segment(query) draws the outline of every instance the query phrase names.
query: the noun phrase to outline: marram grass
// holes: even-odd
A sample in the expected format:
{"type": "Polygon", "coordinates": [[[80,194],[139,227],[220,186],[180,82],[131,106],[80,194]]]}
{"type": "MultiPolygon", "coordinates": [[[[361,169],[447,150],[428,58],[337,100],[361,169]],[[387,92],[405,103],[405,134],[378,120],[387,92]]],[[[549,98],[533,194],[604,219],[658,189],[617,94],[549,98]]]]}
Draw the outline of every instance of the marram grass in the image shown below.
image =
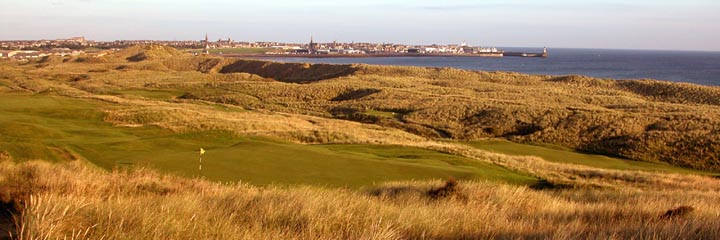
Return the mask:
{"type": "MultiPolygon", "coordinates": [[[[301,186],[287,187],[255,187],[241,183],[226,184],[162,175],[147,169],[121,170],[107,172],[91,167],[80,161],[58,164],[35,161],[18,164],[4,160],[0,165],[0,187],[3,201],[14,200],[19,210],[16,217],[18,228],[12,234],[17,239],[259,239],[508,239],[527,238],[578,239],[716,239],[720,237],[720,210],[718,189],[690,188],[657,188],[639,189],[578,188],[559,190],[534,190],[528,187],[488,182],[460,181],[451,190],[441,195],[432,195],[445,184],[441,181],[397,182],[363,190],[301,186]],[[682,206],[694,208],[688,214],[662,217],[667,211],[682,206]]],[[[704,183],[717,185],[718,181],[707,178],[704,183]]]]}

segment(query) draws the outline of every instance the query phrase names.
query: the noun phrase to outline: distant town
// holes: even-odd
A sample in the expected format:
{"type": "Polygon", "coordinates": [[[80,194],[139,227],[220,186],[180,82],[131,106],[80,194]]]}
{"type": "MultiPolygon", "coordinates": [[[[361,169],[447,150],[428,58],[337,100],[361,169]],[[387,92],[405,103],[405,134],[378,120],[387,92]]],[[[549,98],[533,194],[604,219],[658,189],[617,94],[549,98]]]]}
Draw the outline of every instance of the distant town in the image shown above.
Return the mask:
{"type": "Polygon", "coordinates": [[[253,56],[278,57],[290,56],[299,57],[336,57],[391,56],[471,56],[494,57],[514,56],[523,57],[547,57],[547,48],[540,53],[505,52],[495,47],[484,47],[472,46],[464,42],[457,44],[449,44],[413,45],[386,43],[364,43],[316,42],[311,36],[308,43],[256,42],[236,41],[230,38],[225,38],[211,41],[206,34],[204,39],[200,40],[169,41],[155,40],[128,40],[100,41],[88,40],[83,37],[75,37],[66,39],[44,40],[18,40],[0,41],[0,58],[19,59],[30,59],[53,55],[58,56],[74,56],[86,54],[103,55],[110,51],[115,51],[135,45],[157,45],[168,46],[187,51],[196,55],[217,55],[233,57],[253,56]]]}

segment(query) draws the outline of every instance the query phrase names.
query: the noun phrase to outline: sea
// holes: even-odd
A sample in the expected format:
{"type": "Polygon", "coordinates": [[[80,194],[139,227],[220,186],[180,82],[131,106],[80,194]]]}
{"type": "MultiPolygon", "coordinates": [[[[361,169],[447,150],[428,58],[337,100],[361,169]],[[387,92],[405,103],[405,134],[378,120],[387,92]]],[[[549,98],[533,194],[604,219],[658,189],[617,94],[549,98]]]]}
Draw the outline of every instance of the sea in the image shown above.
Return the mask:
{"type": "MultiPolygon", "coordinates": [[[[684,82],[712,86],[720,86],[720,52],[682,51],[640,50],[579,49],[548,48],[549,58],[504,57],[500,58],[474,57],[378,57],[356,58],[272,58],[273,61],[341,64],[360,63],[379,65],[390,65],[436,67],[447,67],[472,70],[521,72],[519,73],[550,75],[582,75],[600,78],[623,79],[652,79],[679,82],[684,82]]],[[[499,48],[508,52],[542,52],[542,48],[499,48]]]]}

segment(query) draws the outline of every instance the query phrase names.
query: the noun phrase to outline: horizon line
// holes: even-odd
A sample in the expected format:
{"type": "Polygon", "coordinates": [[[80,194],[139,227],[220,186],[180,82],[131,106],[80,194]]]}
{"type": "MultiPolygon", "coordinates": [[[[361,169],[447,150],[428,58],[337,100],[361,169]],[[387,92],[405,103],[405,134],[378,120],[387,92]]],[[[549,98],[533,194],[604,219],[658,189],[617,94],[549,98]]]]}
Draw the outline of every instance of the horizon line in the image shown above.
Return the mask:
{"type": "MultiPolygon", "coordinates": [[[[563,46],[553,47],[552,45],[534,46],[507,46],[477,45],[478,46],[504,48],[541,48],[546,47],[549,49],[572,49],[595,50],[625,50],[648,51],[665,51],[698,52],[720,52],[720,49],[713,50],[709,49],[668,49],[646,48],[630,48],[620,47],[616,48],[610,47],[567,47],[563,46]]],[[[196,41],[200,42],[204,41],[204,38],[200,39],[125,39],[103,40],[89,39],[89,41],[103,42],[124,41],[196,41]]],[[[461,45],[457,43],[412,43],[390,42],[379,42],[357,41],[344,42],[340,41],[337,43],[379,43],[390,44],[413,45],[418,45],[422,46],[429,45],[447,45],[454,44],[461,45]]],[[[71,38],[80,37],[86,38],[83,36],[73,36],[75,37],[59,38],[27,39],[0,39],[0,42],[9,41],[46,41],[67,40],[71,38]]],[[[306,43],[299,42],[271,41],[253,41],[241,40],[237,41],[232,39],[237,42],[246,42],[250,43],[255,42],[270,42],[294,44],[308,44],[306,43]]],[[[320,41],[319,43],[333,43],[331,42],[326,42],[320,41]]],[[[218,38],[221,39],[228,39],[226,38],[218,38]]],[[[476,45],[469,44],[470,45],[474,46],[476,45]]]]}

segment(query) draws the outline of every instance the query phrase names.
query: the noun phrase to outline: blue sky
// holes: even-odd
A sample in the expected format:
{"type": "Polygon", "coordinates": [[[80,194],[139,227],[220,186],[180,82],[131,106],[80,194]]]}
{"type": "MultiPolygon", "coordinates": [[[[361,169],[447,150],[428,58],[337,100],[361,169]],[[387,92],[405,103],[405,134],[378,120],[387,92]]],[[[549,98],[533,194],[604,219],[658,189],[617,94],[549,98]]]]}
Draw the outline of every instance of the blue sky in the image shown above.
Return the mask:
{"type": "Polygon", "coordinates": [[[80,36],[96,40],[135,39],[201,39],[206,32],[214,39],[230,37],[242,41],[271,41],[306,42],[312,34],[317,41],[418,43],[459,43],[464,40],[473,45],[494,46],[507,46],[648,49],[705,50],[720,51],[720,0],[686,0],[682,1],[648,0],[621,1],[511,0],[504,1],[494,0],[479,1],[377,0],[347,1],[331,0],[300,1],[280,0],[247,1],[237,0],[213,0],[199,1],[163,0],[0,0],[3,12],[0,16],[0,39],[50,39],[80,36]]]}

